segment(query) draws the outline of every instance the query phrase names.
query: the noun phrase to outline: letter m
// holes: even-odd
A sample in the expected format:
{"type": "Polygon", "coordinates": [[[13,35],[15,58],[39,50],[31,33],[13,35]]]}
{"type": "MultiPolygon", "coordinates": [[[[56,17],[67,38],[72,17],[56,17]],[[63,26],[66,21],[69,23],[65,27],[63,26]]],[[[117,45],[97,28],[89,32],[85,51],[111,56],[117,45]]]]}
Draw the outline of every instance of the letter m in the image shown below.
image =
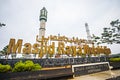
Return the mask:
{"type": "Polygon", "coordinates": [[[22,39],[18,39],[17,43],[15,45],[15,39],[10,39],[10,41],[8,47],[8,53],[17,53],[15,52],[21,53],[22,42],[23,40],[22,39]]]}

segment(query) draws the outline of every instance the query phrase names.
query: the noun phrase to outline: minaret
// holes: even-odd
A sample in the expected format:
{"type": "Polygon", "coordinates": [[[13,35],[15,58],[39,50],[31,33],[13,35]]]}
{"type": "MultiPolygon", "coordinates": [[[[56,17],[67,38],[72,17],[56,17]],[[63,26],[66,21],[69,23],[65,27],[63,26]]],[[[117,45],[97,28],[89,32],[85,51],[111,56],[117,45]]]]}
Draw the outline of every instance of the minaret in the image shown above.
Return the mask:
{"type": "Polygon", "coordinates": [[[43,35],[44,36],[45,36],[45,32],[46,28],[45,28],[47,20],[47,11],[45,7],[43,7],[40,11],[40,15],[39,19],[40,23],[39,34],[38,38],[39,38],[40,41],[43,35]]]}
{"type": "Polygon", "coordinates": [[[85,25],[87,36],[88,41],[91,41],[91,37],[90,32],[88,25],[88,23],[85,23],[85,25]]]}

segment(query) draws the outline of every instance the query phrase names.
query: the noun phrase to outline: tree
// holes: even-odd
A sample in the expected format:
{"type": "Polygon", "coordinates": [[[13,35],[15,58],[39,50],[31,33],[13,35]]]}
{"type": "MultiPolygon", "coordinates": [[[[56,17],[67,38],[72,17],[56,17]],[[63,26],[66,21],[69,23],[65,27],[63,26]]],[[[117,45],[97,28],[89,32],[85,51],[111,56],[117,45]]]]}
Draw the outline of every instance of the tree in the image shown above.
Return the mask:
{"type": "Polygon", "coordinates": [[[120,22],[118,18],[117,20],[113,21],[110,23],[112,27],[111,29],[113,33],[113,35],[112,35],[114,40],[112,41],[119,44],[120,44],[120,22]]]}
{"type": "Polygon", "coordinates": [[[103,43],[114,44],[112,43],[120,44],[120,22],[118,18],[117,20],[113,21],[110,22],[111,27],[105,27],[103,28],[103,32],[101,33],[101,37],[100,37],[93,35],[93,37],[92,38],[94,42],[98,44],[103,43]]]}
{"type": "Polygon", "coordinates": [[[101,44],[100,37],[99,36],[95,36],[93,33],[92,37],[92,41],[96,44],[98,45],[101,44]]]}
{"type": "Polygon", "coordinates": [[[8,45],[4,47],[2,51],[0,51],[2,54],[7,54],[8,45]]]}
{"type": "Polygon", "coordinates": [[[0,23],[0,27],[5,26],[7,25],[3,23],[0,23]]]}

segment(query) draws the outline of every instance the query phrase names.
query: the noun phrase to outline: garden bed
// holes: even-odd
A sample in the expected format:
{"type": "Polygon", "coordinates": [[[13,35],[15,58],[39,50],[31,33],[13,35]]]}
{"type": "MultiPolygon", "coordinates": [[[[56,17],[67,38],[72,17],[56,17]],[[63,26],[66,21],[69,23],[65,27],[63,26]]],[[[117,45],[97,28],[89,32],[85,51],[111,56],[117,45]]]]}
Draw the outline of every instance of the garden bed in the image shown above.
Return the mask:
{"type": "Polygon", "coordinates": [[[62,77],[73,75],[72,70],[71,68],[59,68],[61,69],[57,69],[45,70],[34,71],[26,72],[14,72],[4,73],[0,73],[0,79],[3,80],[9,80],[7,79],[12,80],[27,80],[31,79],[29,80],[41,79],[39,80],[43,79],[41,80],[53,78],[62,77]]]}

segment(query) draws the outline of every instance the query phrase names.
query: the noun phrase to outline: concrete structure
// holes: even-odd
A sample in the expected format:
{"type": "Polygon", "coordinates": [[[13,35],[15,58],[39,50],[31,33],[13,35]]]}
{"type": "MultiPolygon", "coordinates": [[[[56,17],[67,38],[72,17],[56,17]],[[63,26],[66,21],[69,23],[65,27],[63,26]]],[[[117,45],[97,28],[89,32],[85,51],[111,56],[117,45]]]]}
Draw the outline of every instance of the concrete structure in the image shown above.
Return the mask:
{"type": "Polygon", "coordinates": [[[88,41],[91,41],[91,37],[89,28],[88,23],[85,23],[85,25],[87,36],[88,41]]]}
{"type": "MultiPolygon", "coordinates": [[[[75,77],[72,79],[67,79],[70,80],[105,80],[111,78],[117,78],[115,77],[120,76],[119,72],[120,74],[120,70],[119,69],[117,70],[111,70],[100,72],[87,75],[79,76],[80,77],[75,77]]],[[[113,80],[120,80],[120,79],[110,79],[113,80]]]]}
{"type": "Polygon", "coordinates": [[[44,27],[46,27],[47,17],[47,11],[45,7],[43,7],[40,11],[40,15],[39,19],[40,23],[39,34],[38,38],[39,38],[40,41],[43,35],[44,36],[45,36],[45,32],[46,28],[44,27]]]}

